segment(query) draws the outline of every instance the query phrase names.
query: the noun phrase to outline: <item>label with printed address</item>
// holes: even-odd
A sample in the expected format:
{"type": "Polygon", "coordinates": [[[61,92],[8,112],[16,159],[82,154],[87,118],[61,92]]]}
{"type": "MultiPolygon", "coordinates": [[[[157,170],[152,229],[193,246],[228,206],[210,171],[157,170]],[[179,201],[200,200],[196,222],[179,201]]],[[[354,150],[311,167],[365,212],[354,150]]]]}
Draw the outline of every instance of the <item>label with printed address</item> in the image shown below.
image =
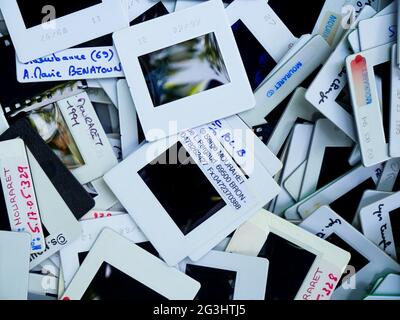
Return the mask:
{"type": "Polygon", "coordinates": [[[32,236],[31,245],[31,253],[38,253],[43,252],[45,248],[45,242],[42,224],[38,207],[30,169],[27,159],[14,157],[0,159],[1,181],[5,200],[8,212],[11,230],[15,232],[24,232],[28,233],[32,236]]]}
{"type": "Polygon", "coordinates": [[[253,203],[254,197],[247,185],[247,178],[243,171],[235,162],[232,157],[217,137],[215,131],[207,126],[204,126],[183,132],[179,135],[180,141],[221,196],[227,204],[235,210],[247,210],[251,209],[253,203]]]}

